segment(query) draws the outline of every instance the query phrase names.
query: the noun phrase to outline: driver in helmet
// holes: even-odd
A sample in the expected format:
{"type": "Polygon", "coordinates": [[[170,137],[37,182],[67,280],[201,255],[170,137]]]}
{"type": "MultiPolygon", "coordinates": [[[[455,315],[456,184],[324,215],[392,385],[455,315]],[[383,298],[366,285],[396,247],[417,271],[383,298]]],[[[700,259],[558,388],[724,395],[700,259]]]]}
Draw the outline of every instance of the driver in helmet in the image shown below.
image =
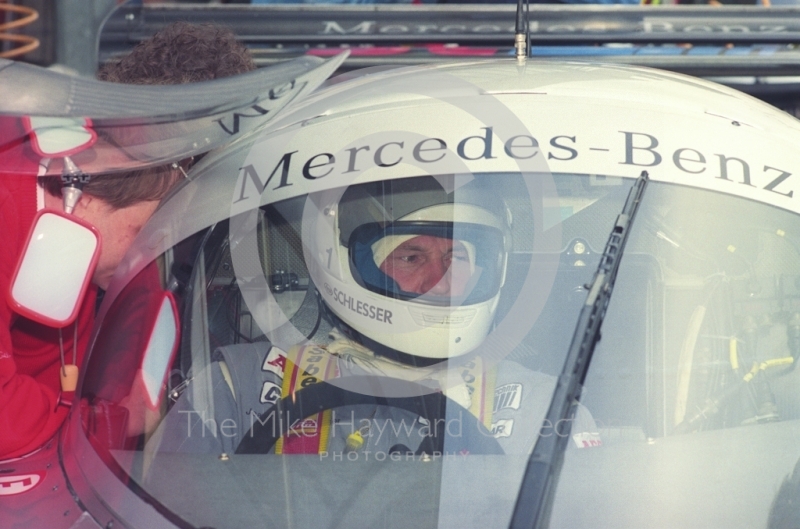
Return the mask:
{"type": "Polygon", "coordinates": [[[373,252],[374,260],[381,272],[396,282],[400,291],[417,295],[430,294],[436,296],[462,296],[466,290],[469,279],[474,273],[474,250],[468,242],[429,235],[407,235],[405,236],[391,236],[385,240],[376,243],[373,252]]]}
{"type": "MultiPolygon", "coordinates": [[[[258,450],[258,430],[286,433],[273,446],[276,453],[349,454],[350,458],[404,454],[486,452],[487,441],[499,445],[504,453],[527,453],[539,435],[569,435],[576,447],[598,446],[601,442],[590,414],[580,406],[570,424],[542,424],[556,379],[501,358],[510,351],[498,352],[496,346],[483,345],[494,328],[507,273],[512,216],[504,201],[491,191],[490,183],[479,179],[456,187],[455,176],[410,178],[361,184],[308,197],[323,214],[315,226],[316,239],[305,241],[310,280],[320,299],[316,334],[307,342],[283,348],[277,335],[269,336],[272,341],[217,348],[208,374],[214,394],[213,412],[194,403],[191,390],[182,394],[162,425],[161,450],[221,452],[258,450]],[[302,406],[281,417],[287,403],[302,403],[307,387],[330,384],[346,391],[331,391],[329,402],[302,413],[302,406]],[[441,414],[426,413],[440,402],[441,414]],[[416,408],[406,403],[416,399],[422,403],[416,408]],[[398,391],[396,381],[407,383],[398,391]]],[[[315,398],[326,399],[324,390],[315,398]]]]}

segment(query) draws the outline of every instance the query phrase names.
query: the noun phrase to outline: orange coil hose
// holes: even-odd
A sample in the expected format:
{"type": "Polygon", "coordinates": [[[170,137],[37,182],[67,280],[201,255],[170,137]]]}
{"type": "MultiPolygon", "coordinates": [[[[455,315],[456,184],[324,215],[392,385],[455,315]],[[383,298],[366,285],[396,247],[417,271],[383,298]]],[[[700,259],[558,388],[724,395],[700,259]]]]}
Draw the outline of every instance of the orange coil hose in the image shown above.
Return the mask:
{"type": "Polygon", "coordinates": [[[14,58],[25,54],[38,48],[40,44],[39,40],[31,36],[9,33],[6,31],[29,25],[38,19],[39,15],[36,10],[28,7],[14,5],[10,4],[0,3],[0,13],[4,12],[8,12],[22,15],[22,17],[12,21],[0,24],[0,41],[20,43],[21,45],[5,52],[0,52],[0,58],[14,58]]]}

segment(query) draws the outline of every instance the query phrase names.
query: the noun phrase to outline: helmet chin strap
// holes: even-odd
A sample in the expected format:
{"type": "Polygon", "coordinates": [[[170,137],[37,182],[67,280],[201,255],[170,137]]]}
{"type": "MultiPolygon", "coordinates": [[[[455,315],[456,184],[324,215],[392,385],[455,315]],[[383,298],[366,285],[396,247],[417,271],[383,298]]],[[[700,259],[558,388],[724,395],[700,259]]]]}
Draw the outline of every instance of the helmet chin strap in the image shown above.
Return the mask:
{"type": "Polygon", "coordinates": [[[63,162],[63,168],[61,176],[62,184],[62,194],[64,211],[68,214],[72,214],[82,195],[82,189],[90,181],[90,176],[82,172],[72,160],[68,157],[64,157],[63,162]]]}

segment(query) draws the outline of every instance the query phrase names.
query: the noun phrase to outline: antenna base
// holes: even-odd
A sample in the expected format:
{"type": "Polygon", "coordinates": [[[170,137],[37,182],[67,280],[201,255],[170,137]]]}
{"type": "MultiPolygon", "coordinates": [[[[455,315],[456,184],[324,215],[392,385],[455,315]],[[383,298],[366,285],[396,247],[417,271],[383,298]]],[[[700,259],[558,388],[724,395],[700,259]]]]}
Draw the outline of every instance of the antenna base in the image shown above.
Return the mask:
{"type": "Polygon", "coordinates": [[[514,45],[515,49],[515,55],[519,63],[523,63],[527,60],[527,39],[525,33],[516,33],[514,45]]]}

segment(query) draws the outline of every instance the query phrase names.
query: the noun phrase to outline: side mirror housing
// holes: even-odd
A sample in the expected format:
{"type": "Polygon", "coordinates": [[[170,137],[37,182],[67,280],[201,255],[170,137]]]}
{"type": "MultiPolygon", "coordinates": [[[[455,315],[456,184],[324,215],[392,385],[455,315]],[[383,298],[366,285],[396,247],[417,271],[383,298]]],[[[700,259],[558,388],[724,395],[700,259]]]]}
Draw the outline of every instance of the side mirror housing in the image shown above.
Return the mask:
{"type": "Polygon", "coordinates": [[[149,336],[148,342],[142,357],[141,371],[146,395],[146,403],[152,409],[158,409],[161,402],[162,392],[169,370],[178,348],[179,340],[179,322],[175,300],[170,292],[165,292],[149,336]]]}

